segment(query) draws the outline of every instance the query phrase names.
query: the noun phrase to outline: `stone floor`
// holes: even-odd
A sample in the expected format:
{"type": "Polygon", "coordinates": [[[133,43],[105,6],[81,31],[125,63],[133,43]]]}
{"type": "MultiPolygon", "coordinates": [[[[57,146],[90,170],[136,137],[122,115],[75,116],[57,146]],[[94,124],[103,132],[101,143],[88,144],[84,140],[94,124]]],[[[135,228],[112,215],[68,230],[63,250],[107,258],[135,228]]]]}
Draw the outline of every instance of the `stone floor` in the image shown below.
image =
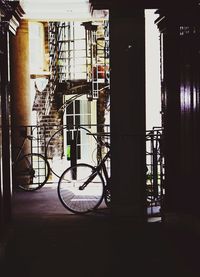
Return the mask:
{"type": "Polygon", "coordinates": [[[180,226],[166,226],[161,222],[157,222],[141,224],[135,222],[130,218],[113,218],[107,209],[100,209],[96,212],[82,216],[75,215],[67,211],[61,204],[58,199],[55,185],[49,185],[35,192],[14,192],[13,201],[13,220],[11,226],[11,238],[7,246],[5,262],[3,266],[3,275],[0,277],[44,277],[73,276],[96,277],[135,276],[139,277],[148,276],[158,276],[163,277],[168,276],[182,276],[187,277],[200,276],[199,261],[200,244],[198,235],[194,235],[180,226]]]}

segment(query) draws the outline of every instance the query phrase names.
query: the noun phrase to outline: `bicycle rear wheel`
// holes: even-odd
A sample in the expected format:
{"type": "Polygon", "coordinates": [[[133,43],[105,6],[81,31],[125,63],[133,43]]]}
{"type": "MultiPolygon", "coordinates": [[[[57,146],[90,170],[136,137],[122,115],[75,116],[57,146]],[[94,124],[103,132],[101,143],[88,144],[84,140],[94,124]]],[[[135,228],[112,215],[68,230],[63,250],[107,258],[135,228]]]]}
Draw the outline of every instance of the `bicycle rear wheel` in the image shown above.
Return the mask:
{"type": "MultiPolygon", "coordinates": [[[[70,166],[71,166],[71,156],[73,155],[71,152],[71,139],[72,137],[75,144],[75,151],[78,159],[79,154],[82,160],[81,163],[90,162],[88,159],[90,157],[90,153],[96,152],[96,146],[98,142],[97,138],[93,135],[89,127],[87,128],[80,126],[72,126],[71,129],[67,126],[64,126],[59,129],[52,135],[47,143],[46,148],[47,157],[52,158],[51,172],[57,177],[60,178],[64,170],[70,166]],[[59,144],[60,146],[57,154],[54,146],[52,149],[52,145],[56,145],[59,144]],[[56,161],[54,164],[53,159],[56,156],[56,161]],[[82,153],[87,153],[88,155],[86,156],[82,153]],[[82,152],[81,150],[82,147],[82,152]],[[69,149],[69,154],[68,152],[69,149]]],[[[92,161],[94,160],[92,155],[92,161]]],[[[94,164],[96,165],[96,161],[94,164]]]]}
{"type": "Polygon", "coordinates": [[[35,153],[31,153],[23,156],[18,160],[14,167],[14,178],[16,186],[21,189],[25,191],[34,191],[41,188],[47,181],[49,177],[50,173],[50,166],[48,162],[45,158],[45,157],[40,154],[35,153]]]}
{"type": "Polygon", "coordinates": [[[58,187],[57,189],[59,198],[64,207],[70,211],[77,214],[82,214],[87,213],[97,208],[101,203],[103,199],[104,195],[104,190],[105,186],[103,178],[100,172],[96,171],[95,167],[87,164],[78,164],[75,166],[70,167],[64,171],[59,180],[58,187]],[[90,181],[82,191],[80,188],[91,176],[95,172],[90,181]]]}

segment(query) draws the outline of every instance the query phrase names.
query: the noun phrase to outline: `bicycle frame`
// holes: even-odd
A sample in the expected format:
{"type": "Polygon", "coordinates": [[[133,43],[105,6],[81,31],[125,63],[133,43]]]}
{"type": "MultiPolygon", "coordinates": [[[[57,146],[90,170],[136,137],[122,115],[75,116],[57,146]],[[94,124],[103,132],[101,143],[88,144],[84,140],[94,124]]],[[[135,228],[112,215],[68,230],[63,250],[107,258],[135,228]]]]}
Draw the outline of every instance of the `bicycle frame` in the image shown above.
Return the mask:
{"type": "Polygon", "coordinates": [[[15,148],[19,148],[18,153],[17,151],[16,157],[13,163],[16,163],[19,159],[21,155],[22,157],[22,153],[24,145],[26,141],[27,140],[31,140],[29,141],[33,140],[34,137],[31,135],[21,135],[23,138],[23,140],[20,146],[19,146],[15,148]]]}
{"type": "Polygon", "coordinates": [[[19,147],[18,146],[19,150],[17,153],[14,163],[16,163],[19,159],[19,158],[21,155],[23,147],[27,138],[25,136],[22,143],[19,147]]]}
{"type": "Polygon", "coordinates": [[[82,190],[96,177],[97,173],[97,172],[101,172],[102,169],[103,173],[103,174],[105,178],[107,184],[108,178],[109,180],[108,172],[106,166],[106,164],[105,164],[108,158],[110,158],[111,155],[110,150],[109,150],[104,157],[100,163],[95,167],[95,171],[91,174],[87,181],[86,182],[85,181],[83,185],[78,188],[81,190],[82,190]]]}
{"type": "Polygon", "coordinates": [[[109,178],[108,173],[106,166],[106,162],[108,158],[109,159],[111,156],[110,149],[106,154],[102,160],[96,168],[96,169],[98,172],[102,170],[103,172],[104,178],[105,176],[106,182],[107,182],[109,178]]]}

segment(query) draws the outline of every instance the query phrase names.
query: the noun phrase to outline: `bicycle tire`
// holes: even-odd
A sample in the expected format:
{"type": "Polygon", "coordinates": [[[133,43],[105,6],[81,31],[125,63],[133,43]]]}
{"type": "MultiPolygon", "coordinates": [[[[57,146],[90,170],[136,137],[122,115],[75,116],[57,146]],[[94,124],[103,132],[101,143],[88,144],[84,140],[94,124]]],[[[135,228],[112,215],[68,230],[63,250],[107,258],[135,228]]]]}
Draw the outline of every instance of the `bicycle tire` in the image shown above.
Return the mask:
{"type": "Polygon", "coordinates": [[[68,169],[64,171],[59,180],[57,190],[59,199],[65,208],[72,212],[76,214],[84,214],[92,211],[98,208],[102,201],[104,197],[105,185],[104,180],[100,172],[99,172],[92,166],[88,164],[81,163],[74,166],[69,167],[68,169]],[[96,176],[83,190],[79,190],[80,186],[96,171],[96,176]]]}
{"type": "Polygon", "coordinates": [[[14,177],[16,186],[21,189],[25,191],[34,191],[39,189],[44,186],[48,179],[50,174],[50,166],[48,162],[43,155],[36,153],[30,153],[25,155],[24,155],[18,160],[14,166],[14,177]]]}
{"type": "MultiPolygon", "coordinates": [[[[55,131],[53,135],[52,135],[47,143],[46,148],[46,153],[48,157],[49,150],[51,146],[56,139],[60,137],[62,141],[63,139],[63,132],[70,131],[72,130],[68,128],[70,127],[68,126],[62,126],[62,127],[55,131]]],[[[94,134],[93,136],[91,132],[88,128],[81,126],[74,126],[74,130],[78,131],[77,132],[77,134],[75,138],[76,146],[77,148],[78,132],[80,130],[87,132],[85,133],[91,134],[91,135],[96,143],[97,145],[98,143],[98,141],[94,134]]],[[[51,167],[51,170],[54,175],[59,178],[61,177],[62,173],[60,173],[60,167],[58,168],[51,167]]],[[[63,152],[60,156],[60,159],[62,159],[63,152]]]]}

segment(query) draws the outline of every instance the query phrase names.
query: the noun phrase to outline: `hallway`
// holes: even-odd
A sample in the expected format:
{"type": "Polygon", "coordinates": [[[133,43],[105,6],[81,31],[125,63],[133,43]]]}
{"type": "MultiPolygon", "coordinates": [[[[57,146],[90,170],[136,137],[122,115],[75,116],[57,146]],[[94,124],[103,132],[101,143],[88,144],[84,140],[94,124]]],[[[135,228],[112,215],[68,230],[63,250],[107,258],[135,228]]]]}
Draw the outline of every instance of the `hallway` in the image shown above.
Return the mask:
{"type": "MultiPolygon", "coordinates": [[[[200,70],[199,40],[200,34],[199,22],[200,6],[198,1],[177,2],[169,5],[168,1],[150,1],[60,0],[60,5],[53,0],[42,1],[38,0],[10,1],[0,0],[0,124],[0,277],[55,277],[59,276],[108,277],[123,276],[200,277],[199,257],[200,241],[199,171],[200,157],[200,70]],[[76,128],[81,124],[99,127],[90,130],[91,134],[105,132],[104,123],[110,118],[111,165],[111,179],[113,200],[112,211],[102,208],[93,213],[82,216],[71,214],[62,207],[58,199],[55,185],[48,185],[33,193],[18,191],[12,191],[18,176],[13,167],[14,154],[13,147],[21,144],[21,135],[14,133],[19,126],[40,126],[38,133],[43,140],[42,144],[32,138],[32,133],[25,133],[32,143],[25,145],[24,153],[34,150],[34,146],[38,144],[37,154],[46,151],[45,139],[52,137],[52,125],[60,127],[66,124],[68,128],[66,133],[53,137],[57,140],[50,147],[48,158],[52,160],[59,155],[70,161],[82,158],[81,145],[85,145],[85,139],[81,140],[76,128]],[[146,70],[145,9],[156,9],[157,18],[155,23],[159,31],[160,83],[162,128],[164,132],[161,140],[160,155],[164,157],[164,166],[160,162],[160,168],[164,169],[164,183],[160,182],[164,189],[164,198],[160,197],[163,217],[162,222],[141,222],[145,215],[146,188],[147,174],[150,184],[149,195],[158,200],[158,183],[146,169],[146,70]],[[76,35],[73,19],[77,21],[82,31],[82,36],[76,35]],[[81,2],[86,4],[86,18],[83,14],[84,9],[78,12],[81,2]],[[29,48],[30,41],[37,39],[40,33],[39,39],[33,48],[29,48]],[[94,10],[97,16],[94,23],[91,14],[94,10]],[[61,7],[64,13],[61,18],[57,12],[61,7]],[[78,151],[74,151],[75,140],[79,146],[78,151]],[[69,8],[71,2],[76,2],[73,9],[69,8]],[[39,11],[47,17],[41,19],[39,11]],[[32,39],[28,36],[34,28],[32,39]],[[34,62],[30,67],[31,54],[34,62]],[[36,26],[29,27],[34,20],[36,26]],[[32,123],[32,111],[35,115],[32,123]],[[30,89],[30,85],[34,90],[33,94],[30,89]],[[74,8],[78,15],[73,13],[74,8]],[[78,63],[80,57],[82,62],[78,63]]],[[[37,175],[30,165],[26,168],[31,169],[30,180],[37,175]]],[[[86,146],[85,156],[93,153],[86,146]]],[[[163,177],[162,172],[156,168],[157,176],[163,177]]],[[[99,156],[95,151],[95,161],[99,162],[99,156]]],[[[26,174],[19,174],[26,180],[26,174]]],[[[45,173],[47,167],[41,167],[45,173]]]]}
{"type": "Polygon", "coordinates": [[[176,227],[166,228],[161,222],[144,224],[134,223],[133,219],[129,218],[113,218],[108,211],[99,209],[96,213],[83,216],[79,216],[68,213],[59,202],[55,185],[49,185],[36,192],[28,193],[19,191],[14,192],[13,203],[13,220],[11,228],[11,238],[7,248],[3,277],[9,277],[18,276],[22,277],[79,276],[91,277],[138,276],[185,276],[190,277],[195,276],[199,276],[200,273],[197,260],[199,255],[195,256],[195,249],[199,249],[199,242],[195,236],[191,236],[189,232],[183,231],[176,227]]]}

